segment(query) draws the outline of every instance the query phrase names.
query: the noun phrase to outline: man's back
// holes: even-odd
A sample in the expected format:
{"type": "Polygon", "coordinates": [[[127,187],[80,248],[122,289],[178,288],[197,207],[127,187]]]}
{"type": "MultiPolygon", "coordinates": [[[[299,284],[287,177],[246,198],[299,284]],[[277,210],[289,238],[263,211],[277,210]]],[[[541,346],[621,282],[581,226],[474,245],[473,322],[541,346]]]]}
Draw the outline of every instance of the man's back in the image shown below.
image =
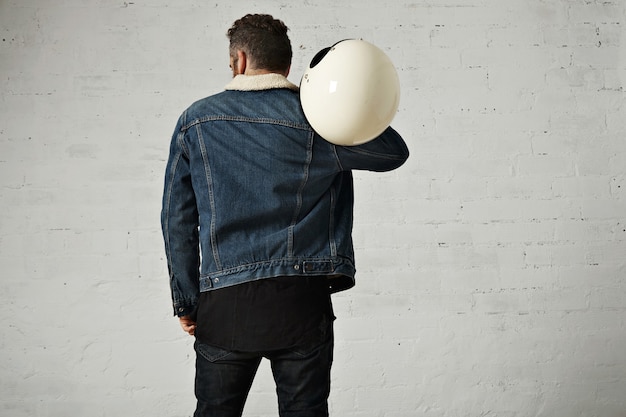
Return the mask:
{"type": "MultiPolygon", "coordinates": [[[[256,80],[256,91],[247,91],[247,76],[237,76],[229,86],[229,90],[196,102],[182,115],[177,128],[174,152],[180,154],[180,174],[188,169],[199,216],[199,239],[202,246],[201,289],[222,287],[273,276],[324,274],[353,275],[352,246],[350,233],[334,233],[335,228],[350,231],[352,206],[351,175],[341,170],[332,146],[315,135],[303,116],[296,91],[285,87],[294,86],[285,79],[282,85],[286,88],[276,88],[276,77],[258,76],[253,78],[267,78],[267,83],[256,80]]],[[[173,166],[168,180],[176,182],[177,168],[173,166]]],[[[181,201],[177,196],[171,196],[168,201],[181,201]]]]}

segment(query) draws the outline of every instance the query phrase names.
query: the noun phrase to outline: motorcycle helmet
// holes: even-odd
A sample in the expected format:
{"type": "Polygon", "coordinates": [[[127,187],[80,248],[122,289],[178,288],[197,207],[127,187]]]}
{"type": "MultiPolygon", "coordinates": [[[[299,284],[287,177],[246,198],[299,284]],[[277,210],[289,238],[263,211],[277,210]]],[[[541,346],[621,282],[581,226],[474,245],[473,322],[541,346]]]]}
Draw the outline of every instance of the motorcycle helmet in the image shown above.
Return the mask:
{"type": "Polygon", "coordinates": [[[358,145],[370,141],[379,135],[389,126],[397,111],[399,103],[400,91],[398,75],[391,61],[383,51],[371,43],[358,39],[350,39],[341,41],[330,47],[324,48],[315,55],[302,77],[300,85],[300,99],[305,116],[312,127],[321,137],[334,144],[346,146],[358,145]]]}

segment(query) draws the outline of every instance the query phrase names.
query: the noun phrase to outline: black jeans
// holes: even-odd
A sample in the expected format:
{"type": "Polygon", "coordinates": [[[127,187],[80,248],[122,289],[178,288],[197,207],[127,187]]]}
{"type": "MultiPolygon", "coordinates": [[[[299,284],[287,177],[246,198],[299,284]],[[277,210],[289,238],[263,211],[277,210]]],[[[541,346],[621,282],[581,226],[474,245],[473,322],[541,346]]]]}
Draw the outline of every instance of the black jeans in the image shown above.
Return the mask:
{"type": "Polygon", "coordinates": [[[197,401],[197,407],[193,417],[240,417],[251,386],[261,360],[264,357],[270,360],[278,398],[280,417],[328,417],[328,398],[330,390],[330,373],[333,357],[334,339],[332,333],[323,341],[316,341],[308,345],[290,349],[262,352],[235,352],[196,342],[196,371],[195,390],[197,401]]]}

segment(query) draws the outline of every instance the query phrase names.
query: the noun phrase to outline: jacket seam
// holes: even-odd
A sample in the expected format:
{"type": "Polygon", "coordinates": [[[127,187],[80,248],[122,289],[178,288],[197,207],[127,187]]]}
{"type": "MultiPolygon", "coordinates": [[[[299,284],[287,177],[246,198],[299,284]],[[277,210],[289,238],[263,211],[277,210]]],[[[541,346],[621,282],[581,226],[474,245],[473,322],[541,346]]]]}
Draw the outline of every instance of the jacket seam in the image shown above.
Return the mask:
{"type": "MultiPolygon", "coordinates": [[[[300,264],[304,262],[322,262],[331,263],[334,267],[345,262],[343,257],[335,256],[324,256],[322,257],[284,257],[248,263],[243,264],[222,269],[209,273],[204,273],[200,275],[200,279],[213,279],[213,278],[226,276],[268,265],[268,266],[277,263],[294,262],[294,264],[300,264]]],[[[344,259],[353,262],[348,257],[344,259]]]]}
{"type": "Polygon", "coordinates": [[[207,190],[209,198],[210,214],[210,234],[211,250],[217,269],[221,271],[222,267],[217,245],[216,222],[216,212],[211,167],[208,158],[208,153],[203,138],[202,132],[198,124],[196,130],[198,142],[202,156],[205,172],[205,178],[207,185],[207,190]]]}
{"type": "Polygon", "coordinates": [[[372,157],[372,156],[378,158],[382,159],[395,160],[405,160],[406,158],[400,155],[393,155],[375,152],[373,152],[361,149],[354,148],[350,150],[355,153],[372,157]]]}
{"type": "Polygon", "coordinates": [[[330,196],[331,202],[330,200],[329,227],[329,240],[330,252],[333,257],[337,256],[337,247],[335,239],[334,230],[335,226],[334,221],[335,216],[336,200],[336,194],[335,185],[333,184],[330,188],[330,196]]]}
{"type": "Polygon", "coordinates": [[[289,225],[288,244],[288,257],[292,257],[294,248],[294,229],[301,211],[303,198],[302,195],[308,181],[310,169],[310,165],[312,160],[312,148],[313,142],[309,136],[307,143],[307,155],[303,170],[303,179],[298,189],[296,199],[296,205],[290,226],[289,225]]]}
{"type": "Polygon", "coordinates": [[[333,145],[332,146],[332,151],[340,171],[344,171],[344,169],[341,163],[341,161],[337,153],[337,146],[333,145]]]}
{"type": "Polygon", "coordinates": [[[185,131],[196,125],[214,121],[229,121],[264,124],[271,124],[303,130],[311,130],[308,125],[285,120],[266,118],[259,118],[239,116],[217,115],[213,115],[211,116],[206,116],[195,119],[181,127],[181,130],[185,131]]]}
{"type": "Polygon", "coordinates": [[[171,210],[171,200],[173,185],[174,180],[179,161],[180,161],[181,153],[179,150],[176,154],[174,159],[172,163],[171,172],[171,177],[167,187],[165,210],[164,217],[164,223],[163,227],[165,236],[164,237],[166,244],[167,257],[170,268],[169,274],[171,280],[174,274],[173,270],[171,246],[170,237],[170,229],[169,222],[171,210]]]}

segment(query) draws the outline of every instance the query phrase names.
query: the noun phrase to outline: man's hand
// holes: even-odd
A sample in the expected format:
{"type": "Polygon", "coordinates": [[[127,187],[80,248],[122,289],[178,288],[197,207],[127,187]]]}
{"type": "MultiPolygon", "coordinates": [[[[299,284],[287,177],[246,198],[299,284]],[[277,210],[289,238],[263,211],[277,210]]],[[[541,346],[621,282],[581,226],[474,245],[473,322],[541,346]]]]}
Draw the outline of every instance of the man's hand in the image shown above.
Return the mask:
{"type": "Polygon", "coordinates": [[[179,319],[182,329],[190,335],[193,336],[195,332],[196,326],[196,321],[192,320],[190,316],[181,316],[183,317],[179,317],[179,319]]]}

